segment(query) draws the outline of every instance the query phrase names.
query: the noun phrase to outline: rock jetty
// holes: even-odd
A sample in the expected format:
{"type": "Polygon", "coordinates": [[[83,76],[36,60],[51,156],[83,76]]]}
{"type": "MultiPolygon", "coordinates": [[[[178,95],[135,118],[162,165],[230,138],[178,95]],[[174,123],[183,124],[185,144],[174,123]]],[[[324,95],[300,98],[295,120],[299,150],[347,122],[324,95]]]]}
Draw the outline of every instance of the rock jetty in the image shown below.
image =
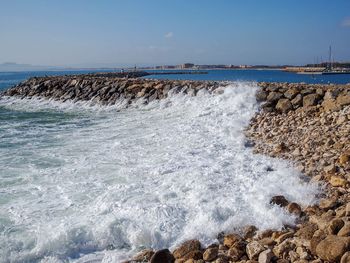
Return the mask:
{"type": "Polygon", "coordinates": [[[22,98],[31,98],[33,97],[50,99],[64,102],[68,100],[77,101],[89,101],[103,105],[113,105],[120,101],[124,101],[126,105],[130,104],[135,101],[140,99],[146,104],[154,100],[166,98],[170,94],[179,92],[193,96],[201,89],[205,89],[211,92],[219,87],[219,82],[188,81],[176,80],[171,81],[167,80],[157,80],[136,78],[144,75],[140,73],[130,78],[128,74],[121,77],[116,73],[101,73],[97,74],[93,74],[69,76],[37,77],[31,78],[5,91],[3,95],[8,96],[14,96],[22,98]]]}

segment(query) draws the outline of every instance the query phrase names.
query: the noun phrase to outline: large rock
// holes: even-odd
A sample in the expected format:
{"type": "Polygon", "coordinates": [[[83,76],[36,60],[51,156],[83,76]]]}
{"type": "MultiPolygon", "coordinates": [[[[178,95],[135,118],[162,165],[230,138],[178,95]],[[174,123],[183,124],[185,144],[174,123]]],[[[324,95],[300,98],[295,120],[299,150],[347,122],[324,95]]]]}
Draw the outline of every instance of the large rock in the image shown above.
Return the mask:
{"type": "Polygon", "coordinates": [[[197,251],[201,249],[201,245],[199,241],[197,240],[188,240],[180,245],[180,246],[173,251],[173,254],[176,259],[182,258],[187,254],[193,251],[197,251]]]}
{"type": "Polygon", "coordinates": [[[218,248],[216,247],[212,247],[214,248],[207,248],[203,254],[203,258],[205,261],[209,261],[209,262],[213,261],[217,258],[218,254],[218,248]]]}
{"type": "Polygon", "coordinates": [[[153,250],[149,249],[144,249],[146,250],[143,250],[136,254],[133,258],[134,261],[141,262],[147,262],[151,259],[155,252],[153,250]]]}
{"type": "Polygon", "coordinates": [[[303,99],[303,105],[304,107],[315,106],[317,104],[319,97],[319,95],[317,94],[308,94],[310,95],[306,95],[303,99]]]}
{"type": "Polygon", "coordinates": [[[277,104],[276,106],[276,110],[280,112],[285,113],[292,109],[293,108],[292,104],[289,99],[280,99],[277,104]]]}
{"type": "Polygon", "coordinates": [[[350,263],[350,252],[346,252],[342,257],[340,263],[350,263]]]}
{"type": "Polygon", "coordinates": [[[272,259],[274,256],[273,252],[269,249],[266,250],[260,253],[258,259],[258,263],[270,263],[272,259]]]}
{"type": "Polygon", "coordinates": [[[240,237],[238,234],[227,234],[229,235],[225,235],[224,238],[223,244],[229,248],[233,246],[237,243],[242,241],[241,235],[240,237]]]}
{"type": "Polygon", "coordinates": [[[287,206],[289,202],[288,201],[284,196],[280,195],[276,196],[273,196],[270,201],[270,204],[275,204],[281,207],[285,207],[287,206]]]}
{"type": "Polygon", "coordinates": [[[270,92],[267,97],[267,101],[272,102],[277,102],[283,95],[281,93],[277,92],[270,92]]]}
{"type": "Polygon", "coordinates": [[[336,100],[337,104],[341,106],[350,105],[350,94],[345,94],[343,95],[339,95],[336,100]]]}
{"type": "Polygon", "coordinates": [[[259,255],[263,250],[264,252],[264,247],[257,241],[253,241],[249,243],[248,243],[246,247],[246,252],[250,260],[251,259],[257,259],[259,255]]]}
{"type": "Polygon", "coordinates": [[[156,252],[154,254],[151,258],[149,262],[152,263],[173,263],[175,262],[175,258],[174,257],[170,252],[168,249],[161,249],[163,250],[159,250],[156,252]]]}
{"type": "Polygon", "coordinates": [[[317,256],[323,260],[333,262],[339,261],[343,255],[349,248],[350,242],[350,238],[348,237],[338,237],[340,236],[329,235],[317,245],[316,250],[316,252],[317,256]]]}

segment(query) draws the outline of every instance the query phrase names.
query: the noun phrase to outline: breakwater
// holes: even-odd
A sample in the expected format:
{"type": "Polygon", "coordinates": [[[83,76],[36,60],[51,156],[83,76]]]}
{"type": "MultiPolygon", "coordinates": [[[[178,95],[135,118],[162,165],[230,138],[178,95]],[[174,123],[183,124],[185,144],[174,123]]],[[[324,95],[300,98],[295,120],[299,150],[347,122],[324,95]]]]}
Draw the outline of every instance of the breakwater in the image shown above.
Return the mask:
{"type": "MultiPolygon", "coordinates": [[[[31,78],[5,91],[4,95],[24,98],[38,97],[51,99],[61,101],[73,100],[74,101],[90,101],[104,105],[113,105],[118,101],[122,100],[129,104],[136,100],[141,99],[146,104],[154,100],[165,98],[172,93],[182,93],[194,96],[199,91],[203,89],[211,92],[226,84],[210,81],[180,81],[157,80],[120,77],[119,73],[101,73],[95,74],[68,76],[43,77],[37,78],[38,77],[31,78]]],[[[139,73],[135,77],[143,76],[143,74],[139,73]]]]}

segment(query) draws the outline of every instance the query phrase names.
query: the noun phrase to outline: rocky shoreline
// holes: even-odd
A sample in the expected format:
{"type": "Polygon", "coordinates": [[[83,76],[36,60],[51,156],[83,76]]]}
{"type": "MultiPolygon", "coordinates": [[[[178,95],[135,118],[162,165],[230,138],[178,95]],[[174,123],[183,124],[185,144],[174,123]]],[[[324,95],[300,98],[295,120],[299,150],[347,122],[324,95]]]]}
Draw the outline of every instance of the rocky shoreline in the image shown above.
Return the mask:
{"type": "Polygon", "coordinates": [[[231,233],[219,234],[218,242],[207,247],[203,248],[198,240],[189,240],[178,247],[172,253],[167,249],[158,251],[146,250],[142,251],[128,262],[153,262],[199,263],[208,262],[222,263],[235,262],[247,263],[292,262],[305,263],[338,262],[345,263],[350,262],[350,193],[349,189],[350,175],[350,85],[322,85],[271,83],[259,83],[261,88],[256,95],[257,100],[262,102],[260,111],[252,120],[246,131],[246,135],[252,142],[257,153],[290,160],[295,163],[296,167],[313,181],[321,183],[325,188],[324,195],[317,205],[303,207],[296,203],[290,202],[283,196],[276,196],[271,199],[271,204],[279,205],[297,217],[297,224],[293,226],[286,226],[281,230],[271,230],[259,231],[258,226],[246,226],[241,233],[231,233]]]}
{"type": "MultiPolygon", "coordinates": [[[[296,262],[300,263],[309,262],[350,262],[350,193],[349,189],[350,177],[350,85],[293,84],[281,83],[259,83],[260,89],[255,96],[261,103],[261,110],[252,119],[245,132],[254,147],[255,152],[292,161],[299,170],[307,176],[310,180],[324,185],[324,193],[317,205],[304,207],[289,201],[283,196],[276,196],[271,199],[271,204],[281,206],[297,217],[296,226],[286,226],[281,230],[271,230],[259,231],[259,226],[247,226],[239,233],[219,233],[218,242],[205,248],[198,240],[188,240],[171,252],[167,249],[156,251],[149,249],[143,250],[127,262],[178,263],[194,263],[213,262],[218,263],[239,262],[243,263],[296,262]]],[[[106,105],[113,105],[120,100],[125,100],[127,105],[139,100],[146,104],[166,97],[170,94],[182,92],[193,96],[203,89],[212,92],[220,92],[225,83],[213,82],[130,79],[106,76],[100,77],[86,75],[84,76],[68,76],[37,78],[32,78],[6,91],[3,95],[24,98],[39,97],[62,101],[70,100],[77,101],[92,101],[106,105]]]]}

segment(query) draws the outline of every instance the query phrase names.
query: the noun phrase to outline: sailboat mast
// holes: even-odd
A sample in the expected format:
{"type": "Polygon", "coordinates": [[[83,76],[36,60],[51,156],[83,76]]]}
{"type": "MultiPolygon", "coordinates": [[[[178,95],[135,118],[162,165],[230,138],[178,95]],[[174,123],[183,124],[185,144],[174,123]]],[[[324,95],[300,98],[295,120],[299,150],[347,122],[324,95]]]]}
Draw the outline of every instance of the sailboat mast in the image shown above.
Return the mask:
{"type": "Polygon", "coordinates": [[[329,70],[332,70],[332,53],[331,44],[329,47],[329,70]]]}

